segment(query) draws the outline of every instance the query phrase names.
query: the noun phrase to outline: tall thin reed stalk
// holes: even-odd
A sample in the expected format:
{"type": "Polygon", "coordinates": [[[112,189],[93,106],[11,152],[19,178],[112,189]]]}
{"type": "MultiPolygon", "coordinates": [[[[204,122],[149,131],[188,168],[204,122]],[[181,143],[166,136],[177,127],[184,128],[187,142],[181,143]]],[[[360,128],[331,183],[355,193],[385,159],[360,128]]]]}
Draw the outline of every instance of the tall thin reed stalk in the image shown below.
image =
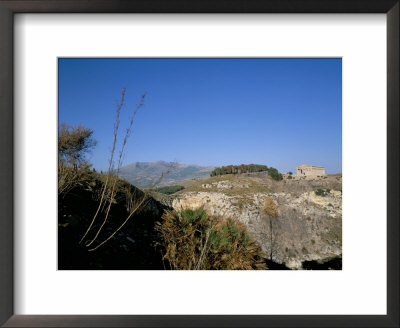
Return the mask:
{"type": "MultiPolygon", "coordinates": [[[[129,221],[135,212],[141,208],[145,207],[151,199],[148,193],[144,191],[142,198],[142,199],[136,202],[136,206],[134,205],[132,206],[128,216],[127,217],[124,221],[112,234],[99,244],[92,248],[88,250],[90,251],[94,251],[105,244],[107,242],[113,237],[114,237],[116,233],[122,229],[125,224],[129,221]]],[[[166,172],[162,172],[160,176],[153,184],[150,189],[151,189],[158,185],[161,181],[164,176],[165,175],[171,172],[172,168],[176,166],[176,162],[171,162],[166,172]]],[[[131,199],[129,203],[133,203],[133,199],[131,199]]]]}
{"type": "MultiPolygon", "coordinates": [[[[113,170],[113,166],[114,156],[117,140],[118,131],[120,122],[120,113],[122,108],[124,104],[125,98],[126,88],[123,88],[121,94],[120,102],[117,104],[116,113],[116,119],[114,124],[113,139],[113,143],[110,157],[108,170],[105,182],[102,189],[101,197],[99,202],[98,207],[93,217],[91,222],[86,231],[82,237],[79,243],[82,243],[91,229],[98,215],[103,204],[104,197],[106,192],[111,175],[113,170]]],[[[112,200],[110,198],[110,203],[112,200]]]]}
{"type": "Polygon", "coordinates": [[[115,193],[115,188],[118,178],[118,176],[122,163],[123,154],[129,137],[130,136],[134,120],[135,117],[140,108],[143,106],[146,93],[144,93],[141,97],[139,104],[136,107],[130,119],[128,128],[126,130],[125,136],[119,154],[118,162],[117,166],[117,170],[113,178],[109,201],[105,217],[101,225],[95,235],[93,239],[88,243],[87,242],[87,247],[91,246],[96,240],[102,230],[108,219],[112,203],[115,193]]]}
{"type": "MultiPolygon", "coordinates": [[[[97,240],[106,223],[107,223],[116,192],[119,172],[122,165],[123,157],[125,149],[128,139],[131,134],[133,123],[136,115],[140,108],[143,107],[146,93],[142,95],[139,103],[133,112],[120,149],[118,159],[116,171],[114,168],[114,156],[116,148],[118,132],[120,123],[120,113],[124,104],[126,88],[123,88],[121,95],[121,99],[116,109],[116,120],[114,125],[113,144],[110,157],[109,166],[105,182],[102,188],[100,200],[96,211],[89,226],[80,241],[81,244],[92,229],[97,217],[98,217],[99,213],[105,211],[104,219],[91,240],[87,241],[85,244],[89,251],[93,251],[102,246],[112,238],[131,219],[134,213],[147,204],[151,199],[148,193],[144,192],[141,198],[136,199],[137,196],[136,191],[128,202],[129,205],[129,213],[125,220],[107,238],[95,246],[92,246],[97,240]]],[[[171,163],[167,171],[161,173],[160,177],[155,181],[152,187],[153,188],[160,183],[165,174],[169,174],[176,163],[171,163]]]]}

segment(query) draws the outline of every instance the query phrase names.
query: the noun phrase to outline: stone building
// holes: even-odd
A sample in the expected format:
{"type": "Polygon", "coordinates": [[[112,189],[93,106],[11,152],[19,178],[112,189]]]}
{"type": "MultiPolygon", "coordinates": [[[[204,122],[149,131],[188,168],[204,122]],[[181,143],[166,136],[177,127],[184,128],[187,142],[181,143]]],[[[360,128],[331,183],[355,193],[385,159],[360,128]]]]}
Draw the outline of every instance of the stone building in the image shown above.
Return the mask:
{"type": "Polygon", "coordinates": [[[326,175],[325,170],[325,168],[320,166],[315,166],[303,164],[299,166],[297,166],[297,175],[300,176],[319,176],[326,175]]]}

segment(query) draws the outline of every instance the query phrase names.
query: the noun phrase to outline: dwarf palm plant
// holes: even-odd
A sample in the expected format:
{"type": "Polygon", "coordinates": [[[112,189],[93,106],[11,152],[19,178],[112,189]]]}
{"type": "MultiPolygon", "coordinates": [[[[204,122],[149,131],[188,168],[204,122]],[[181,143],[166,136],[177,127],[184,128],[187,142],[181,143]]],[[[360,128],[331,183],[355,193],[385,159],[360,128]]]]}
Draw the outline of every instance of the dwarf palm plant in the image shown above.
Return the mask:
{"type": "Polygon", "coordinates": [[[163,259],[171,269],[192,270],[200,269],[207,270],[219,269],[224,270],[233,270],[266,269],[264,256],[259,245],[249,234],[246,227],[242,224],[231,219],[225,219],[208,215],[204,208],[193,210],[187,209],[179,211],[166,211],[162,217],[162,221],[156,226],[160,239],[158,244],[162,249],[163,259]]]}

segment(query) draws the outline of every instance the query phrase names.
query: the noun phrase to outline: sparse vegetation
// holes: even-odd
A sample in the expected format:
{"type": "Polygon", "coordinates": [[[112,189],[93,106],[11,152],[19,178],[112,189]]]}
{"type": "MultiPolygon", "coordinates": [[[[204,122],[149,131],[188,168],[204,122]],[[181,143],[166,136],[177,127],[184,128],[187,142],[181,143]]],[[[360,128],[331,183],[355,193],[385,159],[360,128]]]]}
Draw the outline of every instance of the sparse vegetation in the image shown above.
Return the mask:
{"type": "Polygon", "coordinates": [[[166,211],[162,217],[162,222],[157,225],[156,229],[159,233],[160,237],[160,241],[157,245],[162,248],[163,259],[169,268],[177,270],[209,270],[220,269],[224,270],[263,269],[267,269],[264,261],[260,246],[249,235],[245,226],[228,218],[224,219],[208,215],[206,211],[202,209],[192,210],[186,209],[181,211],[166,211]]]}
{"type": "Polygon", "coordinates": [[[185,188],[184,192],[199,192],[207,190],[209,192],[218,192],[222,190],[217,187],[218,182],[227,183],[231,184],[232,188],[223,189],[224,194],[231,196],[237,196],[244,197],[249,196],[255,193],[267,193],[272,191],[265,182],[261,179],[255,176],[247,177],[249,176],[227,175],[221,175],[212,177],[202,180],[198,181],[194,181],[187,183],[182,184],[185,188]],[[202,185],[209,184],[210,188],[205,189],[202,185]],[[246,188],[241,187],[246,184],[246,188]]]}
{"type": "Polygon", "coordinates": [[[322,239],[329,244],[333,245],[342,243],[342,231],[341,218],[332,218],[331,220],[335,221],[335,224],[332,225],[330,229],[323,233],[321,236],[322,239]]]}

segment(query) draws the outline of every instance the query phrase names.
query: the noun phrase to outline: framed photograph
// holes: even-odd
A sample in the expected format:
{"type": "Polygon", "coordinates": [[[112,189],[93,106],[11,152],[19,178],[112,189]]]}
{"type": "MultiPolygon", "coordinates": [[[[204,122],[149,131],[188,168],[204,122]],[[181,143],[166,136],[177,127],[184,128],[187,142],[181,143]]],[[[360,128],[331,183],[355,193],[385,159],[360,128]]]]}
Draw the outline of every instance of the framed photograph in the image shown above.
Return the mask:
{"type": "Polygon", "coordinates": [[[284,270],[342,270],[342,58],[70,58],[58,58],[58,126],[59,130],[58,209],[58,270],[284,270]],[[120,93],[120,100],[114,106],[113,95],[120,93]],[[322,166],[299,164],[299,162],[316,162],[322,166]],[[135,84],[146,90],[141,93],[133,89],[135,84]],[[117,84],[127,85],[116,93],[117,84]],[[138,98],[133,105],[133,94],[138,98]],[[320,146],[312,143],[319,139],[320,146]]]}
{"type": "Polygon", "coordinates": [[[220,2],[94,1],[84,3],[64,1],[0,1],[1,40],[1,155],[0,286],[0,322],[5,326],[68,326],[75,327],[108,326],[257,326],[276,327],[323,326],[399,327],[398,251],[399,189],[399,1],[309,1],[288,0],[263,2],[247,1],[220,2]]]}

